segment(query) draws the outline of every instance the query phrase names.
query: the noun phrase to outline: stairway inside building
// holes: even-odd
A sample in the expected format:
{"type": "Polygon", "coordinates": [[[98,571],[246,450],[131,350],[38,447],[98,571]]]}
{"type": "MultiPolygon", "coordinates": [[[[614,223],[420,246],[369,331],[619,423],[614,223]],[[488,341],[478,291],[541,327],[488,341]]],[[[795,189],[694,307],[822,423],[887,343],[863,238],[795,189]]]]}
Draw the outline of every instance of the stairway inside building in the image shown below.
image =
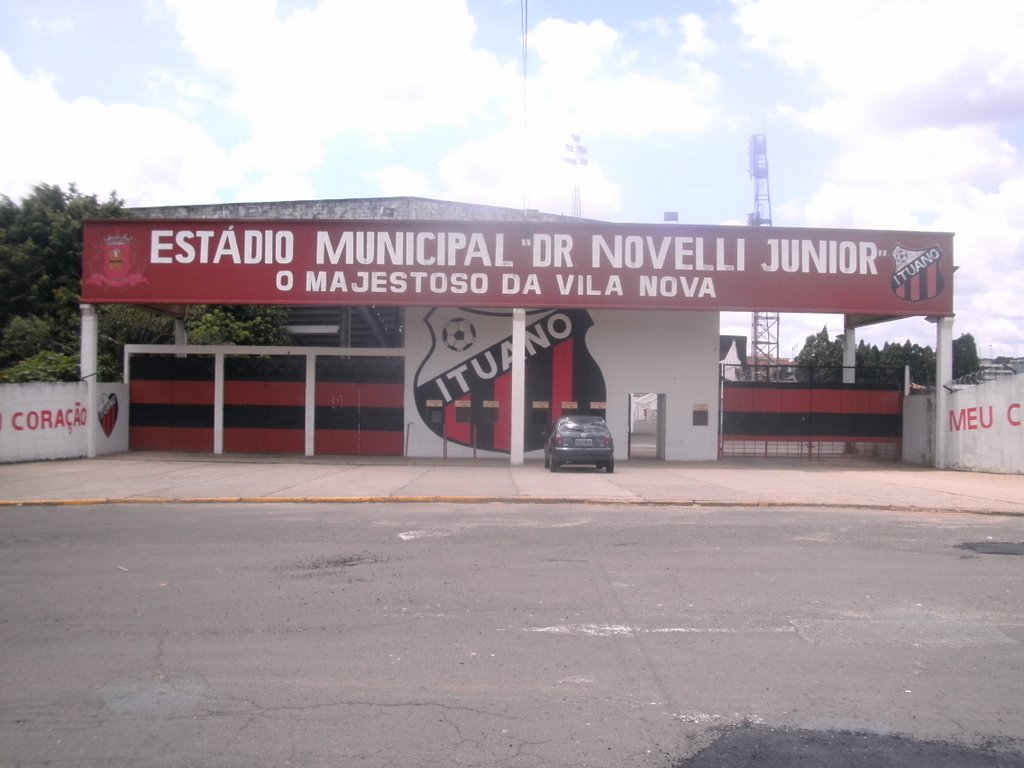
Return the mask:
{"type": "Polygon", "coordinates": [[[402,307],[387,306],[329,307],[325,306],[297,306],[288,308],[288,327],[297,346],[372,348],[393,348],[402,346],[404,334],[404,313],[402,307]]]}

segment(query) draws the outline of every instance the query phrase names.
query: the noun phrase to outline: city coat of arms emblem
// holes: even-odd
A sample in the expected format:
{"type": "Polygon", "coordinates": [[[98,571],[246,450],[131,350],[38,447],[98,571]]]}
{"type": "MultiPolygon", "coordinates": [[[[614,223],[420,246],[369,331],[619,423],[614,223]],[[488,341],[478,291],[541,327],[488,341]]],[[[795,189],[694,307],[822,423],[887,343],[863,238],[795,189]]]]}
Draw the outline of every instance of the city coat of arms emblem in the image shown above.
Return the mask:
{"type": "Polygon", "coordinates": [[[116,234],[105,237],[98,255],[99,264],[92,262],[98,269],[93,268],[93,274],[85,281],[90,284],[116,287],[137,285],[148,281],[141,275],[141,265],[135,247],[135,239],[128,235],[116,234]]]}

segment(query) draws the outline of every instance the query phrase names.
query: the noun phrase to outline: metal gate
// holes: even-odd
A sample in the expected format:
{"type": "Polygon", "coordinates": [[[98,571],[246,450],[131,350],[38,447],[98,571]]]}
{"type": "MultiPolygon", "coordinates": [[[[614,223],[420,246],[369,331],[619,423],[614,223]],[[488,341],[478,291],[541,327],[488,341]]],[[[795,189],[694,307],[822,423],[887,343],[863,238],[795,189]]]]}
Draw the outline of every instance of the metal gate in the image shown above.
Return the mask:
{"type": "Polygon", "coordinates": [[[892,368],[853,369],[788,366],[745,366],[735,380],[723,375],[721,391],[721,425],[719,439],[719,455],[725,457],[751,456],[813,458],[835,456],[883,458],[901,460],[902,447],[904,370],[892,368]]]}

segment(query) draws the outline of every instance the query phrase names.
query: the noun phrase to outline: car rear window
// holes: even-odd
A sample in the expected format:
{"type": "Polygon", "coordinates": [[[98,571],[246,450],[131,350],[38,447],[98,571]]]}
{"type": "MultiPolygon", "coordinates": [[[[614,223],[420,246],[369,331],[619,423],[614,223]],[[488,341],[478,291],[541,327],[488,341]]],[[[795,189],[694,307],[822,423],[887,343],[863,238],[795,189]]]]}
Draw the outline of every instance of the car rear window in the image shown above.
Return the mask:
{"type": "Polygon", "coordinates": [[[604,419],[600,417],[573,417],[562,422],[562,427],[570,429],[599,428],[606,428],[604,419]]]}

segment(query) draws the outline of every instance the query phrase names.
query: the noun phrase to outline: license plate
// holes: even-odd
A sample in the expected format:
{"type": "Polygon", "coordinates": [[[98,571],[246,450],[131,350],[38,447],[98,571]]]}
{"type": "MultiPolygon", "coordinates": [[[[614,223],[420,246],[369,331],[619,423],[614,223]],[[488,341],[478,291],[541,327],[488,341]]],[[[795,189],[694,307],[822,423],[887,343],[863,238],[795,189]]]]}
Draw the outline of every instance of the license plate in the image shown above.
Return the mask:
{"type": "Polygon", "coordinates": [[[574,441],[576,446],[592,446],[594,441],[590,438],[578,438],[574,441]]]}

